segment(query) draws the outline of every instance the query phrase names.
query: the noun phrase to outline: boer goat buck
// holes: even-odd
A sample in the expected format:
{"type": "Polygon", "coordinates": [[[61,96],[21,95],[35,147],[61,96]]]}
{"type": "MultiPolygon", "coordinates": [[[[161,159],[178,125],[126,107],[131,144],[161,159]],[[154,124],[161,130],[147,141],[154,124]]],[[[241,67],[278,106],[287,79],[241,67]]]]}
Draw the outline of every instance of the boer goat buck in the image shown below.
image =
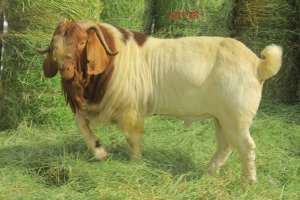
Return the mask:
{"type": "Polygon", "coordinates": [[[260,103],[263,84],[265,80],[273,76],[279,71],[282,61],[282,50],[279,46],[273,45],[267,46],[261,53],[264,58],[260,59],[242,43],[234,39],[219,37],[187,37],[175,39],[159,39],[144,35],[140,33],[102,23],[98,24],[87,20],[72,22],[65,19],[58,23],[49,48],[40,52],[47,53],[43,66],[44,76],[53,77],[59,72],[61,76],[62,88],[65,98],[75,115],[77,125],[87,144],[97,159],[102,160],[107,156],[107,152],[102,144],[92,132],[89,125],[101,122],[109,124],[116,124],[123,131],[130,148],[130,159],[138,159],[142,156],[140,144],[144,130],[144,117],[155,114],[171,116],[184,120],[186,124],[208,118],[214,118],[218,145],[216,153],[207,166],[211,171],[217,173],[230,155],[233,148],[237,149],[242,162],[243,173],[249,181],[255,183],[257,180],[255,162],[255,144],[250,135],[249,130],[260,103]]]}

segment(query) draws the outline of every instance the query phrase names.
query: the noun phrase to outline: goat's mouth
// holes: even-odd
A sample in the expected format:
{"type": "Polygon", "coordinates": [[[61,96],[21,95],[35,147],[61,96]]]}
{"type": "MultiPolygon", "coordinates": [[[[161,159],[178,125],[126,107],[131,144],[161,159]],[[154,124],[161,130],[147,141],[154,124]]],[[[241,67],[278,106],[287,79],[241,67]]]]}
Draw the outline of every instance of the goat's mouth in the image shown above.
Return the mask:
{"type": "Polygon", "coordinates": [[[60,75],[61,75],[61,78],[65,80],[69,80],[73,78],[75,73],[75,64],[72,62],[66,62],[61,66],[63,67],[58,67],[60,75]]]}

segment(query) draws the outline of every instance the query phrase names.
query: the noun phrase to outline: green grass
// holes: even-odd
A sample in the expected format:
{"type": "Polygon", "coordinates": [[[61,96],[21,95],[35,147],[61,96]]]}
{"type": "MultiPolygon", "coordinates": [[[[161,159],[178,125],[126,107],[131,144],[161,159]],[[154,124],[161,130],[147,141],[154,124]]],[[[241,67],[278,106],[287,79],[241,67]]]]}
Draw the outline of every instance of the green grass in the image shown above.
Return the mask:
{"type": "Polygon", "coordinates": [[[206,165],[216,149],[214,134],[213,120],[197,122],[186,128],[180,120],[161,117],[151,117],[146,120],[143,144],[143,160],[136,162],[131,162],[128,158],[128,148],[124,136],[114,127],[102,126],[95,128],[95,132],[101,139],[110,153],[106,161],[99,163],[93,159],[75,125],[72,119],[67,124],[49,125],[40,125],[23,122],[16,130],[0,132],[0,199],[73,199],[205,199],[300,199],[300,105],[291,105],[273,104],[264,102],[261,106],[251,130],[257,145],[257,163],[259,183],[253,186],[245,182],[241,176],[241,166],[237,152],[233,153],[221,171],[220,175],[214,176],[206,172],[206,165]]]}

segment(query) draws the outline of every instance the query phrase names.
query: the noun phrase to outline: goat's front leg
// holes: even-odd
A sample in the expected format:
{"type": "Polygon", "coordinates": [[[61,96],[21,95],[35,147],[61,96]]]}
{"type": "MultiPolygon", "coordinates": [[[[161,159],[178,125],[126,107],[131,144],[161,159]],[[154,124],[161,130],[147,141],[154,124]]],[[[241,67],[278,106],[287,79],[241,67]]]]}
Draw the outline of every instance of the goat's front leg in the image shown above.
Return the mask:
{"type": "Polygon", "coordinates": [[[142,139],[143,133],[129,132],[125,132],[125,136],[128,144],[129,144],[130,152],[130,159],[133,160],[137,160],[141,159],[142,155],[141,150],[141,144],[140,144],[142,139]]]}
{"type": "Polygon", "coordinates": [[[100,142],[92,132],[89,126],[89,121],[85,119],[85,118],[78,114],[76,114],[76,123],[80,131],[80,132],[84,138],[86,143],[88,147],[93,153],[96,159],[100,160],[100,161],[104,160],[107,155],[107,152],[103,146],[100,142]]]}
{"type": "Polygon", "coordinates": [[[125,112],[124,116],[123,116],[121,121],[120,126],[124,134],[129,145],[130,153],[130,159],[132,160],[136,160],[140,159],[142,155],[141,150],[141,141],[143,136],[144,130],[144,123],[143,119],[139,113],[135,110],[130,110],[126,112],[125,112]]]}

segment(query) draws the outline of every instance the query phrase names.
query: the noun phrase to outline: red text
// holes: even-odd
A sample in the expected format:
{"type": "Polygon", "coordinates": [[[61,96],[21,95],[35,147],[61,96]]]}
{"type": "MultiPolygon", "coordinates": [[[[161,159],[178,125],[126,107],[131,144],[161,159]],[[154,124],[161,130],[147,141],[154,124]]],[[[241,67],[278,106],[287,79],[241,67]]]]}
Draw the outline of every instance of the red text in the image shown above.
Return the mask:
{"type": "Polygon", "coordinates": [[[192,12],[180,11],[176,11],[174,12],[170,12],[170,18],[171,20],[178,19],[198,19],[199,17],[199,12],[197,11],[192,12]]]}

